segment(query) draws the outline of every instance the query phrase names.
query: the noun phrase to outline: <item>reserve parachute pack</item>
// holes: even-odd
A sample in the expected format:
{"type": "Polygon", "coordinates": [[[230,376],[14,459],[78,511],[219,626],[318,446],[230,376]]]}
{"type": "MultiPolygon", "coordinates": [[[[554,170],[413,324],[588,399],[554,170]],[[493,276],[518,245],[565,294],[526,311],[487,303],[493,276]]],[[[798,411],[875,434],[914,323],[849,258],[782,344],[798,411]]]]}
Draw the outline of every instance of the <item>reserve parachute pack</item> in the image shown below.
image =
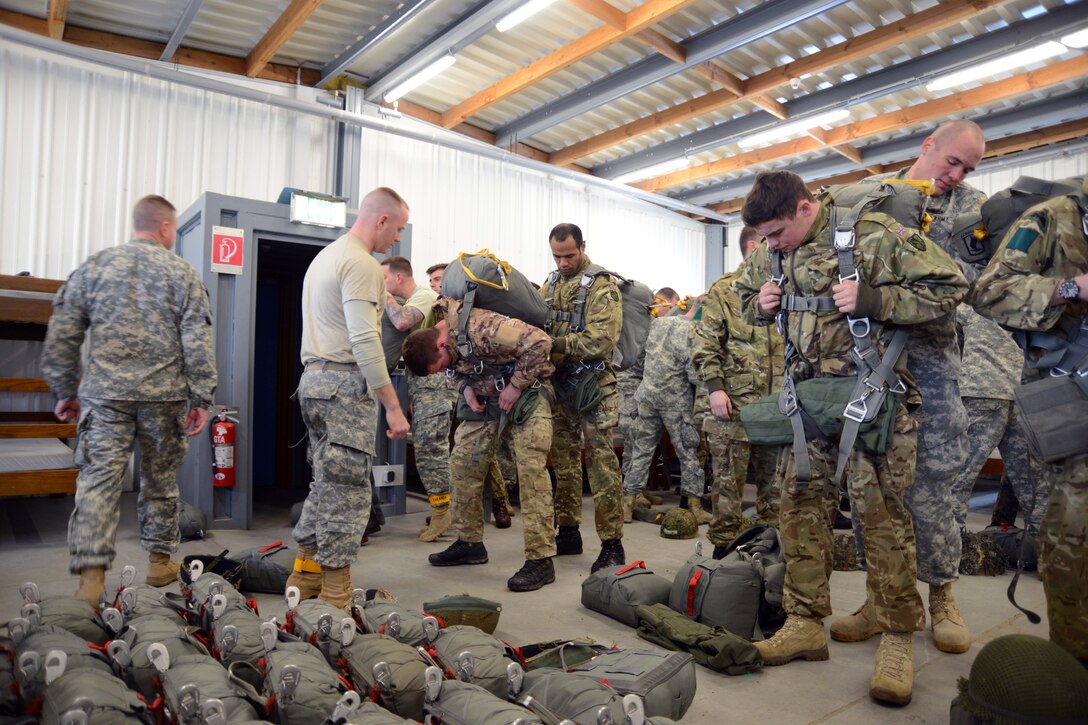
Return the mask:
{"type": "Polygon", "coordinates": [[[441,295],[446,298],[464,301],[462,320],[462,326],[466,324],[472,308],[477,306],[513,318],[518,319],[541,329],[546,329],[549,319],[549,307],[529,280],[509,263],[499,258],[485,248],[475,253],[463,252],[446,267],[442,280],[441,295]]]}

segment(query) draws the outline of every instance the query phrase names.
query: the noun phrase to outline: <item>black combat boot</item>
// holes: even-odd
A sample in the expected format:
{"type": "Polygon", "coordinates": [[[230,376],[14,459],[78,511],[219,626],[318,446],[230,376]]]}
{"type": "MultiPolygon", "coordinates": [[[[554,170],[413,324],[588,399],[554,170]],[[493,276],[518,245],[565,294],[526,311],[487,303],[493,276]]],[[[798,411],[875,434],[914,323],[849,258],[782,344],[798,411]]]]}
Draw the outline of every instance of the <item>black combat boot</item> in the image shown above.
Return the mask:
{"type": "Polygon", "coordinates": [[[713,549],[712,555],[712,559],[717,560],[721,560],[726,554],[728,547],[725,545],[715,545],[713,549]]]}
{"type": "Polygon", "coordinates": [[[558,555],[580,555],[583,551],[583,547],[579,528],[576,526],[564,526],[560,525],[556,537],[556,546],[558,555]]]}
{"type": "Polygon", "coordinates": [[[625,564],[625,553],[620,539],[602,541],[602,547],[599,555],[591,568],[591,573],[605,567],[617,566],[625,564]]]}
{"type": "Polygon", "coordinates": [[[536,590],[555,581],[555,576],[552,558],[546,558],[526,561],[522,568],[509,579],[507,584],[509,589],[516,592],[536,590]]]}
{"type": "Polygon", "coordinates": [[[468,542],[459,540],[443,551],[429,555],[428,559],[430,564],[436,566],[450,566],[483,564],[488,562],[488,554],[482,542],[468,542]]]}

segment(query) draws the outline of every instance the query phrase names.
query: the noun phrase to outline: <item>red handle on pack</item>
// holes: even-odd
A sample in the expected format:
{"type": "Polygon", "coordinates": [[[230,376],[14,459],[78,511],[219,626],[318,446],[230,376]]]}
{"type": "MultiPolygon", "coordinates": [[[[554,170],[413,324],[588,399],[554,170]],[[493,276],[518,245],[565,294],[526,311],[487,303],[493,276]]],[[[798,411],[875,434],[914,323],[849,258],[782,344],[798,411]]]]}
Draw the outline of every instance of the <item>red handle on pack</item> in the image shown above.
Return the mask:
{"type": "Polygon", "coordinates": [[[615,573],[617,576],[626,573],[636,567],[639,567],[643,569],[647,569],[644,560],[637,560],[617,571],[615,573]]]}
{"type": "Polygon", "coordinates": [[[282,547],[283,545],[282,540],[277,540],[277,541],[269,545],[258,550],[260,554],[268,551],[277,547],[282,547]]]}
{"type": "Polygon", "coordinates": [[[693,609],[695,590],[697,584],[704,572],[702,569],[697,569],[689,581],[688,587],[687,606],[687,616],[694,616],[693,609]]]}

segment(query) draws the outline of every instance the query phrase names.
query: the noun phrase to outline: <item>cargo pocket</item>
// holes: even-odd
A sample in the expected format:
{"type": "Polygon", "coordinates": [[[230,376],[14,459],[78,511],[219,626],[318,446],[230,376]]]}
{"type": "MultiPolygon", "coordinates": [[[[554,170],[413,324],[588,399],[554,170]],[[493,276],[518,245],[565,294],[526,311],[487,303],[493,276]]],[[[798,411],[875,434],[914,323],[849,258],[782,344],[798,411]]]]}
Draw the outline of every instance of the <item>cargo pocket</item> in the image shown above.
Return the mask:
{"type": "Polygon", "coordinates": [[[87,454],[89,443],[87,439],[87,434],[90,428],[93,412],[92,410],[87,410],[78,423],[77,428],[76,445],[74,453],[74,462],[77,467],[82,467],[90,463],[87,454]]]}
{"type": "Polygon", "coordinates": [[[756,392],[754,375],[750,374],[728,376],[725,381],[726,391],[730,398],[747,395],[754,395],[756,392]]]}
{"type": "Polygon", "coordinates": [[[368,436],[365,427],[343,423],[335,423],[327,422],[327,433],[322,464],[326,482],[336,485],[369,485],[371,474],[370,466],[374,443],[372,436],[368,436]]]}

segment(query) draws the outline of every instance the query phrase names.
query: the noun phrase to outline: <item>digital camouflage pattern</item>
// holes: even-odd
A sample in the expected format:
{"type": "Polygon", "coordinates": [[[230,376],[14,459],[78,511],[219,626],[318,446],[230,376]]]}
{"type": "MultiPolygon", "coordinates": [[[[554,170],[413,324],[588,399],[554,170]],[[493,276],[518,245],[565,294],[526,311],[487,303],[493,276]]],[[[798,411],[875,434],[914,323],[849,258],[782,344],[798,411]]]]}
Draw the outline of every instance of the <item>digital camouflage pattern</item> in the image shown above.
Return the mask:
{"type": "Polygon", "coordinates": [[[707,390],[700,404],[706,408],[702,426],[711,458],[717,496],[713,520],[708,528],[708,539],[716,545],[726,545],[750,525],[742,511],[743,491],[750,459],[755,467],[757,494],[757,511],[761,523],[778,526],[780,489],[776,470],[780,447],[750,446],[738,412],[746,405],[780,390],[783,378],[784,340],[773,326],[757,326],[746,323],[733,283],[737,274],[733,273],[719,278],[710,287],[704,297],[701,317],[692,330],[692,361],[707,390]],[[708,397],[711,390],[725,390],[735,411],[729,420],[715,418],[710,412],[708,397]]]}
{"type": "Polygon", "coordinates": [[[624,477],[624,494],[636,494],[645,489],[652,459],[664,429],[668,430],[671,443],[680,461],[682,493],[689,496],[702,497],[705,485],[703,468],[698,458],[699,435],[693,420],[693,386],[697,379],[691,361],[689,335],[693,322],[683,316],[678,315],[653,319],[645,348],[644,376],[636,392],[636,418],[628,423],[631,437],[625,439],[625,464],[629,464],[624,477]]]}
{"type": "Polygon", "coordinates": [[[297,395],[308,436],[308,459],[313,470],[313,479],[298,522],[293,531],[293,536],[300,547],[318,549],[313,559],[324,567],[335,569],[350,566],[356,559],[360,542],[369,519],[371,504],[372,461],[377,425],[377,403],[368,392],[362,373],[358,371],[313,369],[302,372],[297,395]]]}
{"type": "Polygon", "coordinates": [[[1003,329],[996,323],[977,314],[970,305],[961,304],[957,312],[957,323],[962,343],[962,353],[959,383],[961,398],[981,398],[1010,401],[1014,400],[1013,390],[1020,382],[1024,364],[1024,354],[1009,332],[1003,329]]]}
{"type": "Polygon", "coordinates": [[[456,391],[452,390],[444,373],[418,377],[408,373],[408,391],[411,402],[411,433],[417,470],[426,493],[431,496],[449,493],[449,463],[451,415],[456,399],[456,391]]]}
{"type": "MultiPolygon", "coordinates": [[[[1070,323],[1088,314],[1088,304],[1050,305],[1051,296],[1059,280],[1088,272],[1088,242],[1083,231],[1082,211],[1072,197],[1057,197],[1030,209],[1008,232],[968,299],[978,312],[1007,328],[1033,331],[1050,330],[1061,322],[1070,323]]],[[[1083,661],[1088,659],[1088,588],[1083,585],[1088,576],[1088,455],[1077,455],[1057,465],[1040,465],[1050,486],[1050,495],[1038,542],[1040,557],[1039,569],[1047,600],[1051,639],[1083,661]]]]}
{"type": "MultiPolygon", "coordinates": [[[[914,533],[903,495],[914,480],[914,463],[917,446],[917,424],[901,406],[889,450],[880,456],[853,451],[847,470],[847,488],[865,534],[868,591],[876,606],[877,621],[884,631],[903,632],[919,630],[924,624],[924,611],[916,588],[914,533]]],[[[884,214],[863,214],[855,225],[856,243],[854,257],[860,280],[880,294],[879,311],[871,320],[874,345],[882,353],[896,325],[914,325],[951,314],[965,293],[968,284],[953,260],[933,243],[884,214]]],[[[787,563],[785,611],[817,619],[830,615],[829,578],[832,565],[831,514],[836,508],[839,486],[832,478],[837,456],[835,447],[818,439],[807,442],[812,468],[812,482],[803,493],[796,490],[796,467],[791,445],[785,455],[780,521],[787,563]]],[[[844,313],[792,313],[787,316],[788,335],[800,354],[790,372],[797,381],[819,376],[856,376],[852,355],[853,343],[844,313]]],[[[827,208],[822,204],[812,226],[799,248],[784,257],[783,268],[789,270],[784,286],[787,292],[810,297],[829,296],[838,279],[838,262],[830,241],[827,208]]],[[[747,322],[766,325],[773,321],[758,307],[758,290],[770,277],[768,250],[762,245],[740,266],[735,285],[747,322]]],[[[920,402],[916,383],[906,370],[905,352],[896,363],[896,371],[908,386],[907,401],[920,402]]]]}
{"type": "MultiPolygon", "coordinates": [[[[475,355],[486,364],[498,367],[512,366],[511,382],[522,390],[539,384],[543,389],[536,407],[528,420],[520,426],[509,421],[505,435],[510,436],[520,485],[526,559],[538,559],[555,555],[551,485],[545,462],[552,438],[552,412],[548,398],[552,395],[548,381],[554,369],[550,361],[550,338],[543,331],[527,323],[479,307],[472,309],[466,330],[475,355]]],[[[450,458],[452,519],[460,541],[481,542],[483,538],[483,486],[489,470],[494,465],[499,442],[499,420],[485,421],[461,421],[458,425],[450,458]]],[[[457,389],[468,383],[479,393],[491,396],[497,395],[493,377],[486,374],[476,381],[471,363],[458,355],[456,341],[457,316],[461,309],[459,302],[456,308],[451,307],[447,318],[450,328],[447,345],[451,355],[452,380],[457,389]]]]}
{"type": "Polygon", "coordinates": [[[58,399],[73,399],[78,395],[90,398],[133,401],[188,401],[192,407],[210,407],[217,383],[208,295],[196,270],[185,260],[153,241],[136,239],[94,254],[75,270],[57,293],[41,359],[43,376],[58,399]],[[81,346],[86,336],[89,340],[85,367],[81,367],[81,346]]]}
{"type": "Polygon", "coordinates": [[[617,389],[620,396],[620,403],[618,424],[624,447],[623,455],[621,461],[621,477],[625,482],[630,466],[631,457],[630,445],[633,435],[632,427],[637,418],[638,410],[638,405],[635,399],[635,394],[642,379],[644,358],[640,358],[634,367],[624,371],[617,372],[617,389]]]}
{"type": "Polygon", "coordinates": [[[123,475],[136,441],[140,444],[140,486],[137,503],[141,547],[148,552],[173,553],[180,541],[178,518],[179,495],[176,475],[188,448],[185,426],[187,407],[185,401],[163,402],[115,401],[82,397],[75,461],[80,470],[77,480],[74,509],[69,520],[70,573],[78,574],[83,567],[110,567],[114,559],[123,475]]]}
{"type": "MultiPolygon", "coordinates": [[[[620,402],[610,358],[622,328],[622,310],[620,293],[614,281],[606,274],[595,278],[586,297],[584,331],[571,333],[568,321],[554,321],[550,332],[556,341],[552,359],[560,370],[573,368],[582,362],[604,361],[604,368],[596,374],[604,398],[591,412],[580,414],[567,404],[557,402],[554,421],[551,456],[557,479],[555,506],[559,526],[578,526],[581,521],[581,446],[585,446],[587,473],[594,501],[597,532],[602,541],[622,538],[623,521],[621,480],[619,464],[613,447],[612,431],[618,423],[620,402]]],[[[573,275],[567,278],[557,274],[553,289],[551,276],[541,288],[540,293],[545,300],[552,296],[552,310],[569,313],[573,311],[584,269],[591,263],[589,257],[583,254],[581,263],[573,275]]]]}

